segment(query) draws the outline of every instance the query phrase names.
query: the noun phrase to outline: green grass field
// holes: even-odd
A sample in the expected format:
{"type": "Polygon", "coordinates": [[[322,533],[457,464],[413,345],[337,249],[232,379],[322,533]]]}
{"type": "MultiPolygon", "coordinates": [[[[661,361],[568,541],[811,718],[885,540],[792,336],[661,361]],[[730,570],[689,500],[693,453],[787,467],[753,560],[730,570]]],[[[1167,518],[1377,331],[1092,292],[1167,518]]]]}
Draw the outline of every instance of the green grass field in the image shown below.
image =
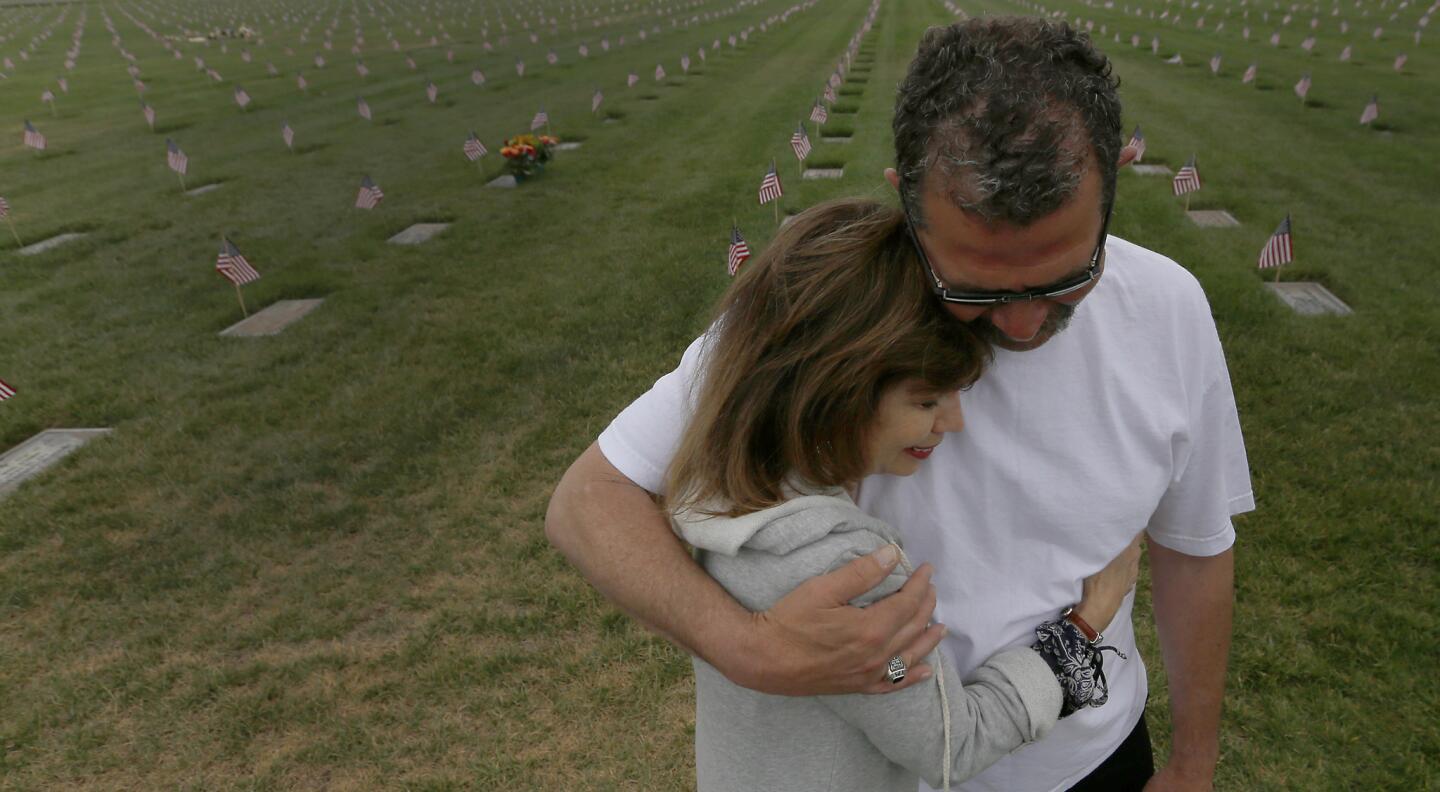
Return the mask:
{"type": "MultiPolygon", "coordinates": [[[[0,53],[15,59],[0,87],[0,187],[24,242],[81,230],[86,239],[31,258],[0,236],[0,376],[20,393],[0,406],[0,450],[52,426],[108,426],[116,429],[0,502],[0,789],[684,789],[693,784],[690,662],[603,602],[545,542],[541,521],[553,483],[618,410],[674,364],[726,284],[724,256],[732,219],[757,249],[774,233],[773,213],[754,194],[772,157],[786,182],[787,210],[848,193],[884,197],[892,94],[924,28],[954,18],[939,0],[887,0],[839,99],[855,108],[826,125],[851,143],[816,143],[813,160],[846,171],[839,181],[801,181],[787,143],[866,14],[862,0],[824,0],[778,24],[785,2],[700,1],[696,6],[538,4],[533,10],[408,3],[307,8],[98,3],[0,9],[0,53]],[[264,276],[244,289],[251,310],[284,298],[326,297],[320,309],[275,338],[219,338],[241,311],[213,262],[223,232],[264,276]],[[543,105],[560,137],[584,143],[517,190],[491,190],[501,138],[522,132],[543,105]],[[208,19],[255,23],[267,42],[177,43],[179,60],[144,33],[208,28],[208,19]],[[223,189],[188,199],[164,160],[167,135],[190,155],[189,187],[220,181],[223,189]],[[106,15],[141,68],[158,129],[148,129],[106,15]],[[412,222],[453,221],[446,233],[419,248],[384,244],[412,222]],[[82,10],[85,34],[67,94],[54,87],[82,10]],[[352,208],[362,173],[386,190],[378,210],[352,208]],[[50,138],[44,154],[20,145],[24,118],[50,138]],[[475,166],[460,155],[471,129],[492,151],[475,166]],[[366,38],[362,81],[350,53],[357,18],[366,38]],[[255,99],[243,113],[231,99],[237,83],[255,99]],[[284,120],[297,132],[293,154],[279,138],[284,120]],[[367,97],[375,121],[356,115],[356,95],[367,97]],[[55,115],[37,98],[48,87],[58,95],[55,115]],[[49,28],[27,61],[17,53],[49,28]],[[197,54],[224,80],[195,69],[197,54]],[[733,49],[726,36],[756,27],[733,49]]],[[[1065,0],[1050,9],[1087,22],[1117,65],[1129,126],[1144,126],[1150,160],[1177,166],[1196,153],[1205,186],[1193,206],[1229,209],[1243,227],[1200,230],[1186,221],[1166,179],[1123,173],[1111,232],[1166,253],[1193,270],[1210,295],[1235,381],[1260,509],[1239,522],[1236,628],[1217,789],[1429,789],[1440,785],[1436,690],[1440,347],[1435,260],[1440,67],[1432,42],[1410,40],[1423,9],[1366,0],[1338,16],[1269,4],[1184,8],[1180,24],[1147,16],[1181,9],[1153,0],[1106,9],[1065,0]],[[1296,317],[1263,288],[1255,255],[1287,211],[1294,217],[1297,259],[1284,278],[1320,280],[1355,309],[1353,317],[1296,317]],[[1372,92],[1381,98],[1378,126],[1356,123],[1372,92]],[[1314,75],[1308,107],[1290,92],[1303,72],[1314,75]],[[1311,16],[1321,19],[1314,51],[1300,49],[1311,16]],[[1257,85],[1239,81],[1255,61],[1257,85]]],[[[1165,686],[1152,685],[1152,727],[1165,750],[1165,686]]],[[[1034,12],[1020,4],[980,0],[962,5],[969,14],[1034,12]]],[[[1140,638],[1153,661],[1159,654],[1147,623],[1140,638]]]]}

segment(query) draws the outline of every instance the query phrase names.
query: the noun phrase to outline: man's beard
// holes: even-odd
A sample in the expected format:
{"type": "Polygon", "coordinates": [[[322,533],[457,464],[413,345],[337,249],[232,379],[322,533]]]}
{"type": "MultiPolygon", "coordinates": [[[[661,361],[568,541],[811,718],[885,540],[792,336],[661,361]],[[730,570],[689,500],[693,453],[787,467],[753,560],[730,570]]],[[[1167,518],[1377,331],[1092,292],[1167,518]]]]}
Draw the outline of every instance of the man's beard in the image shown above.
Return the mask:
{"type": "Polygon", "coordinates": [[[999,348],[1021,351],[1036,348],[1067,328],[1078,306],[1056,303],[1034,336],[1030,340],[1018,341],[1009,337],[993,325],[988,318],[981,318],[971,323],[971,327],[981,339],[999,348]]]}

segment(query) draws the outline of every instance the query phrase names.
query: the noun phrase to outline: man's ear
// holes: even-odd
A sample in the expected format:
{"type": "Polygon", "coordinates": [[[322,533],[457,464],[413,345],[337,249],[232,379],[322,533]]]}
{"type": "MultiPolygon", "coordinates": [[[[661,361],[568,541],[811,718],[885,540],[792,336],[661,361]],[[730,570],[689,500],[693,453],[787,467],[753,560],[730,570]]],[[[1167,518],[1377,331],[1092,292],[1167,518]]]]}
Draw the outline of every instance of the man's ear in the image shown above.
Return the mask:
{"type": "Polygon", "coordinates": [[[898,172],[893,168],[886,168],[884,172],[884,177],[894,189],[899,190],[899,181],[898,172]]]}
{"type": "Polygon", "coordinates": [[[1134,146],[1126,145],[1122,149],[1119,155],[1117,163],[1117,170],[1130,164],[1138,158],[1138,151],[1134,146]]]}

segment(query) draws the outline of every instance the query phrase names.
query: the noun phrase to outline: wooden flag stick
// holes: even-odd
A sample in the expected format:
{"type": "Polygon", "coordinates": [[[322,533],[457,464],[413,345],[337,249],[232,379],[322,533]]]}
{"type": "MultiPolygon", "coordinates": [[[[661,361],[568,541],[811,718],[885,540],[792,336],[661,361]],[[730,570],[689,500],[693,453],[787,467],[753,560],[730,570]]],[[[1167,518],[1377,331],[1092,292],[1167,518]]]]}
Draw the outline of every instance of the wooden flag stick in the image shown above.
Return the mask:
{"type": "Polygon", "coordinates": [[[779,222],[779,198],[776,198],[774,202],[775,221],[778,228],[779,222]]]}
{"type": "Polygon", "coordinates": [[[1190,193],[1187,192],[1185,195],[1185,211],[1188,213],[1190,210],[1190,193]]]}
{"type": "Polygon", "coordinates": [[[184,174],[177,171],[177,175],[179,179],[182,188],[182,192],[186,191],[186,187],[185,183],[184,174]]]}
{"type": "Polygon", "coordinates": [[[1276,283],[1280,282],[1280,271],[1283,265],[1280,265],[1275,268],[1276,269],[1274,281],[1276,283]]]}
{"type": "Polygon", "coordinates": [[[23,247],[23,243],[20,238],[14,224],[13,217],[7,217],[7,222],[14,236],[19,247],[23,247]]]}
{"type": "Polygon", "coordinates": [[[243,297],[243,293],[238,283],[235,283],[234,285],[239,302],[242,309],[242,314],[243,318],[248,318],[248,314],[243,297]]]}

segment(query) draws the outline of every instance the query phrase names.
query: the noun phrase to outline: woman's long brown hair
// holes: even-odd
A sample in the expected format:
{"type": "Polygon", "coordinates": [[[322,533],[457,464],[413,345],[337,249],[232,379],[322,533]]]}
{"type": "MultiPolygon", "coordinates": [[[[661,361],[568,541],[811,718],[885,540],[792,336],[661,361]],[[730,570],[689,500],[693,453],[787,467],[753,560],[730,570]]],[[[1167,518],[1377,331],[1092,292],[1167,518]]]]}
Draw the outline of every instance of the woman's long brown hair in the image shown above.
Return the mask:
{"type": "Polygon", "coordinates": [[[784,484],[792,475],[809,486],[830,487],[855,483],[867,472],[864,448],[880,397],[887,385],[914,377],[941,391],[967,387],[981,375],[990,351],[965,325],[949,315],[933,295],[905,230],[902,212],[870,200],[844,199],[816,206],[795,217],[759,256],[751,259],[722,298],[705,349],[693,414],[667,474],[667,507],[737,516],[778,504],[785,499],[784,484]]]}

